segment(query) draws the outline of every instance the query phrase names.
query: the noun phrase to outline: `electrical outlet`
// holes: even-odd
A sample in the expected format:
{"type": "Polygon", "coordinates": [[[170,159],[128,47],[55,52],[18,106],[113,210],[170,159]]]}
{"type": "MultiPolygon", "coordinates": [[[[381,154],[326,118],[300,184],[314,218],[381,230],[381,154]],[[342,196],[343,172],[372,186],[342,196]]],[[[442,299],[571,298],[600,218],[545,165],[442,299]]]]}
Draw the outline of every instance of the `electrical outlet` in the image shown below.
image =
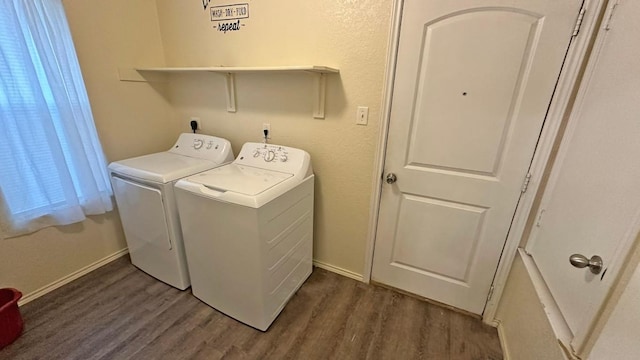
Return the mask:
{"type": "Polygon", "coordinates": [[[271,139],[271,131],[270,124],[268,123],[263,123],[263,132],[262,134],[264,139],[264,130],[267,130],[268,134],[267,135],[267,139],[271,139]]]}
{"type": "Polygon", "coordinates": [[[367,125],[368,123],[368,107],[360,106],[357,109],[357,111],[356,124],[361,125],[367,125]]]}
{"type": "Polygon", "coordinates": [[[189,124],[191,129],[193,130],[192,123],[195,122],[195,130],[200,130],[200,118],[198,117],[190,117],[190,124],[189,124]]]}

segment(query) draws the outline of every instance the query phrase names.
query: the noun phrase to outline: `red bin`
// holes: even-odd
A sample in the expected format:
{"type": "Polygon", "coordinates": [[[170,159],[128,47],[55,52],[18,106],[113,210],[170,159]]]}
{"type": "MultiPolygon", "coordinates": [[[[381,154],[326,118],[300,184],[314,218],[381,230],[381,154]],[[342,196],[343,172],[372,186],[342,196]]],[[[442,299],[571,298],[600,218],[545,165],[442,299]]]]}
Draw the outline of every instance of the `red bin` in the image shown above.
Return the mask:
{"type": "Polygon", "coordinates": [[[22,296],[21,292],[12,288],[4,288],[0,290],[0,349],[1,349],[10,344],[21,335],[23,328],[23,321],[18,306],[18,301],[22,296]]]}

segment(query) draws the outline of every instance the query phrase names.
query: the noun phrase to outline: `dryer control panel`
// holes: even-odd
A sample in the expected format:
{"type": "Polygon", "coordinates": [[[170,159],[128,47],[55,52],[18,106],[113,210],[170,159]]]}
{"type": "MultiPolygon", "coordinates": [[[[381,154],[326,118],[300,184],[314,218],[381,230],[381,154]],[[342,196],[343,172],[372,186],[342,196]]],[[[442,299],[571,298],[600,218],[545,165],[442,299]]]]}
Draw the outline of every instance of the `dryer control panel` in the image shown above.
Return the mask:
{"type": "Polygon", "coordinates": [[[244,165],[286,173],[306,177],[312,173],[309,154],[303,150],[279,145],[259,143],[245,143],[234,163],[240,165],[244,165]]]}
{"type": "Polygon", "coordinates": [[[207,135],[187,133],[182,133],[175,144],[169,151],[175,153],[186,156],[210,160],[220,164],[229,162],[233,160],[233,153],[229,141],[225,139],[207,135]]]}

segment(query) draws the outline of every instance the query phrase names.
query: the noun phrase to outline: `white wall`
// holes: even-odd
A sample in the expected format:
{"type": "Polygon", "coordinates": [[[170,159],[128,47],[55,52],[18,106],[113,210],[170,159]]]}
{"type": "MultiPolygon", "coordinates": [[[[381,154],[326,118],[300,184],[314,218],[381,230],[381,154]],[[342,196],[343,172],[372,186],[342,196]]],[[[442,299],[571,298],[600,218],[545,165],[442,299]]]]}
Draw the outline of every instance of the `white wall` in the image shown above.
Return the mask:
{"type": "Polygon", "coordinates": [[[177,124],[173,121],[172,108],[166,98],[166,85],[154,83],[152,88],[146,83],[119,81],[118,68],[130,68],[140,65],[162,66],[164,62],[164,52],[160,35],[155,0],[107,0],[63,0],[86,85],[100,139],[109,162],[125,158],[168,149],[174,143],[178,131],[177,124]]]}
{"type": "MultiPolygon", "coordinates": [[[[325,65],[340,68],[340,75],[329,75],[327,86],[326,119],[313,119],[313,78],[306,74],[240,74],[236,75],[237,113],[226,112],[223,77],[216,74],[172,75],[171,102],[177,113],[176,120],[186,129],[190,116],[200,116],[203,132],[228,138],[237,152],[245,141],[261,141],[262,123],[271,123],[272,143],[300,147],[310,153],[316,176],[314,259],[357,274],[363,274],[370,199],[372,191],[373,163],[380,125],[383,84],[392,0],[368,0],[348,2],[338,0],[308,1],[285,0],[249,1],[250,17],[240,31],[224,33],[214,30],[208,10],[204,11],[201,1],[158,0],[159,19],[167,66],[214,66],[325,65]],[[369,126],[360,126],[355,124],[357,106],[369,106],[369,126]]],[[[229,3],[214,0],[210,6],[229,3]]]]}
{"type": "Polygon", "coordinates": [[[13,287],[19,289],[26,297],[38,290],[60,280],[121,250],[126,247],[118,214],[114,211],[102,216],[93,216],[82,222],[67,226],[47,228],[32,234],[0,241],[0,287],[13,287]]]}

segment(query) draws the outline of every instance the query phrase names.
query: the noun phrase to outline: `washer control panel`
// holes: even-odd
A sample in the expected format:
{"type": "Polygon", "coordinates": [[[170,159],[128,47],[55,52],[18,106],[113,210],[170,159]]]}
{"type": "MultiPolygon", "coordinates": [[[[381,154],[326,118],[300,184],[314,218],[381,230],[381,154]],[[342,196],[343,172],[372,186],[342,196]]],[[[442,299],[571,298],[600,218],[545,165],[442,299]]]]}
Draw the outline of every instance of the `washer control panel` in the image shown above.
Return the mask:
{"type": "Polygon", "coordinates": [[[262,158],[266,162],[278,161],[282,162],[286,162],[288,159],[288,148],[280,146],[274,147],[268,145],[264,147],[258,147],[253,150],[252,156],[255,158],[262,158]]]}
{"type": "Polygon", "coordinates": [[[245,143],[234,163],[244,165],[284,172],[294,174],[310,166],[310,158],[308,153],[304,150],[278,145],[258,143],[245,143]]]}

